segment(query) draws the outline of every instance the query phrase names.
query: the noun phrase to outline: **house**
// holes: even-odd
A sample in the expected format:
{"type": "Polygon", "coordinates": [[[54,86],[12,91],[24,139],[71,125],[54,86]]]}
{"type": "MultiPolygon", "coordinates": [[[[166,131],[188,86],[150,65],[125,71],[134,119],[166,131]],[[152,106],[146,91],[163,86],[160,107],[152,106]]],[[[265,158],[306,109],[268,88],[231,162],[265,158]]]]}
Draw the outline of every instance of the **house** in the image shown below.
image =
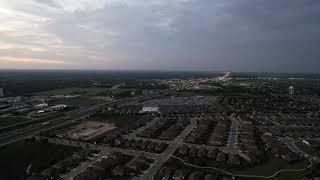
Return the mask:
{"type": "Polygon", "coordinates": [[[160,144],[157,144],[156,148],[155,146],[155,151],[160,153],[161,152],[162,152],[167,148],[168,144],[162,143],[158,143],[160,144]]]}
{"type": "Polygon", "coordinates": [[[183,155],[187,155],[188,153],[189,147],[185,145],[182,145],[179,149],[179,154],[183,155]]]}
{"type": "Polygon", "coordinates": [[[116,160],[118,159],[110,158],[102,158],[101,160],[101,164],[102,163],[104,168],[107,169],[111,168],[118,164],[120,162],[116,160]]]}
{"type": "Polygon", "coordinates": [[[188,155],[191,157],[196,157],[197,156],[198,148],[194,147],[191,147],[189,150],[188,155]]]}
{"type": "Polygon", "coordinates": [[[157,143],[153,142],[151,142],[151,144],[150,142],[146,148],[147,150],[151,152],[155,150],[155,148],[157,145],[157,143]]]}
{"type": "Polygon", "coordinates": [[[203,180],[217,180],[218,179],[218,175],[214,174],[209,174],[205,175],[205,176],[203,180]]]}
{"type": "Polygon", "coordinates": [[[58,172],[58,169],[54,168],[49,168],[41,172],[41,176],[42,175],[50,179],[51,178],[57,176],[58,172]]]}
{"type": "Polygon", "coordinates": [[[200,158],[206,158],[207,156],[208,150],[206,148],[202,147],[198,150],[197,156],[200,158]]]}
{"type": "Polygon", "coordinates": [[[159,172],[159,175],[163,178],[160,180],[167,180],[171,179],[171,175],[173,174],[174,170],[170,168],[166,167],[162,167],[159,172]]]}
{"type": "Polygon", "coordinates": [[[222,152],[219,152],[216,158],[216,161],[219,162],[225,162],[226,160],[226,153],[222,152]]]}
{"type": "Polygon", "coordinates": [[[210,149],[207,154],[207,157],[211,159],[216,159],[216,157],[218,153],[218,149],[210,149]]]}
{"type": "Polygon", "coordinates": [[[192,172],[188,177],[188,180],[202,180],[204,176],[204,173],[200,171],[196,171],[192,172]]]}
{"type": "Polygon", "coordinates": [[[92,171],[87,169],[87,170],[84,171],[77,176],[72,179],[74,180],[94,180],[98,178],[98,175],[96,174],[92,171]]]}
{"type": "Polygon", "coordinates": [[[240,160],[238,156],[239,155],[234,154],[230,154],[228,155],[229,157],[229,164],[234,165],[240,165],[240,160]]]}
{"type": "Polygon", "coordinates": [[[26,179],[27,180],[46,180],[46,178],[40,175],[33,175],[35,176],[31,176],[26,179]]]}
{"type": "Polygon", "coordinates": [[[223,180],[232,180],[234,179],[230,176],[222,176],[218,179],[223,180]]]}
{"type": "Polygon", "coordinates": [[[187,177],[189,173],[189,171],[187,170],[175,170],[175,171],[172,176],[171,179],[174,180],[185,180],[187,177]]]}
{"type": "Polygon", "coordinates": [[[96,165],[91,166],[93,167],[87,168],[92,171],[99,177],[103,177],[105,174],[105,169],[103,167],[96,165]]]}
{"type": "Polygon", "coordinates": [[[135,171],[142,171],[148,168],[149,166],[146,161],[145,158],[141,157],[136,157],[134,158],[126,164],[126,168],[127,167],[135,171]]]}
{"type": "Polygon", "coordinates": [[[115,176],[121,176],[119,177],[125,176],[128,172],[127,168],[126,167],[122,165],[120,165],[116,166],[116,167],[112,169],[112,175],[115,176]]]}

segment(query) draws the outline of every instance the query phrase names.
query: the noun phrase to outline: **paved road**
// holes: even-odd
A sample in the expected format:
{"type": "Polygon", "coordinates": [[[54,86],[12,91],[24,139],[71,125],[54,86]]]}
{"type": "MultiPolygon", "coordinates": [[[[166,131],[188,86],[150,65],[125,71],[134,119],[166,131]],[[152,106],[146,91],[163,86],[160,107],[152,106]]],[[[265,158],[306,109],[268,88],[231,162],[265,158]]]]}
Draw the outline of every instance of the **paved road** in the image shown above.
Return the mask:
{"type": "Polygon", "coordinates": [[[138,137],[134,137],[126,135],[123,136],[123,137],[130,140],[130,139],[139,140],[154,142],[159,143],[163,143],[170,144],[174,143],[174,141],[166,140],[154,139],[148,138],[138,137]]]}
{"type": "Polygon", "coordinates": [[[59,144],[63,145],[70,146],[85,148],[95,150],[99,150],[109,152],[119,152],[123,154],[134,156],[143,156],[152,159],[158,159],[156,158],[160,155],[154,153],[146,152],[137,150],[120,148],[107,146],[108,145],[103,145],[90,143],[75,141],[70,140],[66,139],[50,138],[43,137],[41,138],[47,139],[51,143],[59,144]]]}
{"type": "Polygon", "coordinates": [[[156,174],[160,169],[172,155],[183,143],[184,138],[189,134],[196,125],[196,121],[193,119],[191,119],[191,123],[186,127],[182,133],[178,136],[176,138],[169,146],[157,159],[154,163],[147,171],[147,172],[140,177],[135,178],[135,179],[144,180],[152,180],[156,174]]]}
{"type": "Polygon", "coordinates": [[[239,124],[240,124],[238,119],[235,117],[231,117],[228,119],[230,119],[232,124],[231,125],[228,139],[227,148],[231,151],[233,151],[238,152],[239,148],[238,147],[238,138],[239,128],[239,124]]]}
{"type": "Polygon", "coordinates": [[[107,151],[101,151],[98,155],[94,160],[90,161],[83,162],[83,163],[66,174],[62,175],[61,178],[65,180],[73,180],[73,178],[80,174],[80,173],[84,171],[91,166],[97,162],[98,160],[103,158],[104,157],[109,155],[111,153],[107,151]]]}

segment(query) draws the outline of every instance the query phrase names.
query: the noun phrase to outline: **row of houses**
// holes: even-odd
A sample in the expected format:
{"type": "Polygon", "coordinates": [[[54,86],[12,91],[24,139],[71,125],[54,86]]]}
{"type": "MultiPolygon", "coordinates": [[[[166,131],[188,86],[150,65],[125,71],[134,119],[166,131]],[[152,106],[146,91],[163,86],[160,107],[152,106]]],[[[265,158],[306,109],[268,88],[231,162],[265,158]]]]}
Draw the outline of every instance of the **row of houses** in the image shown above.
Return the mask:
{"type": "Polygon", "coordinates": [[[148,138],[156,138],[165,130],[175,123],[176,123],[177,119],[173,118],[162,118],[156,122],[151,126],[146,129],[142,132],[138,134],[139,137],[148,138]]]}
{"type": "Polygon", "coordinates": [[[198,160],[202,160],[204,164],[205,163],[212,161],[219,162],[217,163],[227,164],[235,166],[239,166],[241,163],[241,157],[237,154],[229,154],[222,151],[216,148],[214,149],[208,149],[205,147],[198,148],[194,146],[190,147],[186,145],[182,145],[177,152],[178,156],[182,157],[182,158],[191,160],[195,159],[198,160]]]}
{"type": "Polygon", "coordinates": [[[225,144],[227,140],[229,130],[230,126],[230,121],[229,121],[225,120],[227,121],[218,121],[218,122],[214,128],[214,129],[209,136],[208,141],[207,139],[207,144],[211,146],[216,146],[220,147],[224,145],[226,145],[225,144]]]}
{"type": "Polygon", "coordinates": [[[159,177],[163,180],[230,180],[234,179],[233,177],[229,176],[220,175],[213,173],[209,173],[202,171],[199,170],[199,171],[188,169],[178,169],[165,166],[161,168],[158,174],[159,177]]]}
{"type": "Polygon", "coordinates": [[[133,157],[118,153],[112,153],[109,155],[99,160],[80,174],[73,178],[75,180],[92,180],[112,178],[127,178],[135,176],[148,169],[153,160],[147,159],[143,157],[133,157]]]}
{"type": "Polygon", "coordinates": [[[178,136],[185,128],[190,122],[189,118],[179,118],[174,124],[167,129],[162,132],[158,138],[162,140],[172,140],[178,136]]]}
{"type": "Polygon", "coordinates": [[[239,145],[240,149],[244,152],[247,152],[255,154],[258,149],[257,145],[256,144],[256,135],[255,128],[252,123],[253,122],[247,121],[243,121],[241,124],[240,128],[239,137],[238,136],[239,141],[239,145]]]}
{"type": "Polygon", "coordinates": [[[128,139],[118,138],[112,142],[111,145],[111,146],[123,148],[128,149],[132,149],[137,150],[150,152],[155,153],[162,153],[168,146],[168,144],[160,142],[154,142],[147,140],[142,140],[128,139]]]}
{"type": "Polygon", "coordinates": [[[209,118],[200,118],[202,119],[198,120],[196,128],[193,129],[188,135],[185,140],[185,142],[193,144],[205,144],[207,139],[208,134],[210,133],[212,128],[216,125],[217,121],[216,123],[215,119],[209,118]]]}
{"type": "MultiPolygon", "coordinates": [[[[77,167],[78,166],[83,162],[88,161],[91,155],[95,153],[95,151],[85,150],[81,150],[83,151],[76,152],[70,156],[54,164],[48,168],[44,170],[39,174],[27,171],[27,175],[31,175],[26,179],[29,180],[37,180],[56,179],[60,179],[61,175],[66,173],[73,168],[77,167]]],[[[31,164],[29,169],[33,169],[31,164]]]]}

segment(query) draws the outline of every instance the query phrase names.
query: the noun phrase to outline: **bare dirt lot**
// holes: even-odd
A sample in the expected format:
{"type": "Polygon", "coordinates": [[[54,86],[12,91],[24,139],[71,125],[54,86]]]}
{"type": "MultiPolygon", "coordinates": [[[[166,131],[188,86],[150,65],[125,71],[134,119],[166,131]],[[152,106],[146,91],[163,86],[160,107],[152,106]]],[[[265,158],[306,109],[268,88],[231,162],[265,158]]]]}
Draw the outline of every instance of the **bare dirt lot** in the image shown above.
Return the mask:
{"type": "Polygon", "coordinates": [[[113,124],[105,123],[90,121],[86,121],[74,127],[71,131],[67,132],[67,136],[68,138],[73,140],[90,141],[97,138],[98,137],[111,130],[116,128],[113,124]]]}

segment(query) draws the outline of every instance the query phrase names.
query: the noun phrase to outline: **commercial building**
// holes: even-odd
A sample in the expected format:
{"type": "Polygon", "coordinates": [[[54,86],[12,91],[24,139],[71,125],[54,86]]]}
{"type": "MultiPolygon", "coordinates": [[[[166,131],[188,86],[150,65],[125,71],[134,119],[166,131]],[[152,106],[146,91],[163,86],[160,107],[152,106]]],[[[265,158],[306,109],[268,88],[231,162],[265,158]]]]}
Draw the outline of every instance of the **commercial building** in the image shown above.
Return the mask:
{"type": "Polygon", "coordinates": [[[289,95],[294,95],[295,91],[295,90],[294,86],[290,86],[289,89],[289,95]]]}
{"type": "Polygon", "coordinates": [[[142,111],[140,112],[159,112],[159,107],[155,106],[144,106],[146,107],[142,107],[142,111]]]}

